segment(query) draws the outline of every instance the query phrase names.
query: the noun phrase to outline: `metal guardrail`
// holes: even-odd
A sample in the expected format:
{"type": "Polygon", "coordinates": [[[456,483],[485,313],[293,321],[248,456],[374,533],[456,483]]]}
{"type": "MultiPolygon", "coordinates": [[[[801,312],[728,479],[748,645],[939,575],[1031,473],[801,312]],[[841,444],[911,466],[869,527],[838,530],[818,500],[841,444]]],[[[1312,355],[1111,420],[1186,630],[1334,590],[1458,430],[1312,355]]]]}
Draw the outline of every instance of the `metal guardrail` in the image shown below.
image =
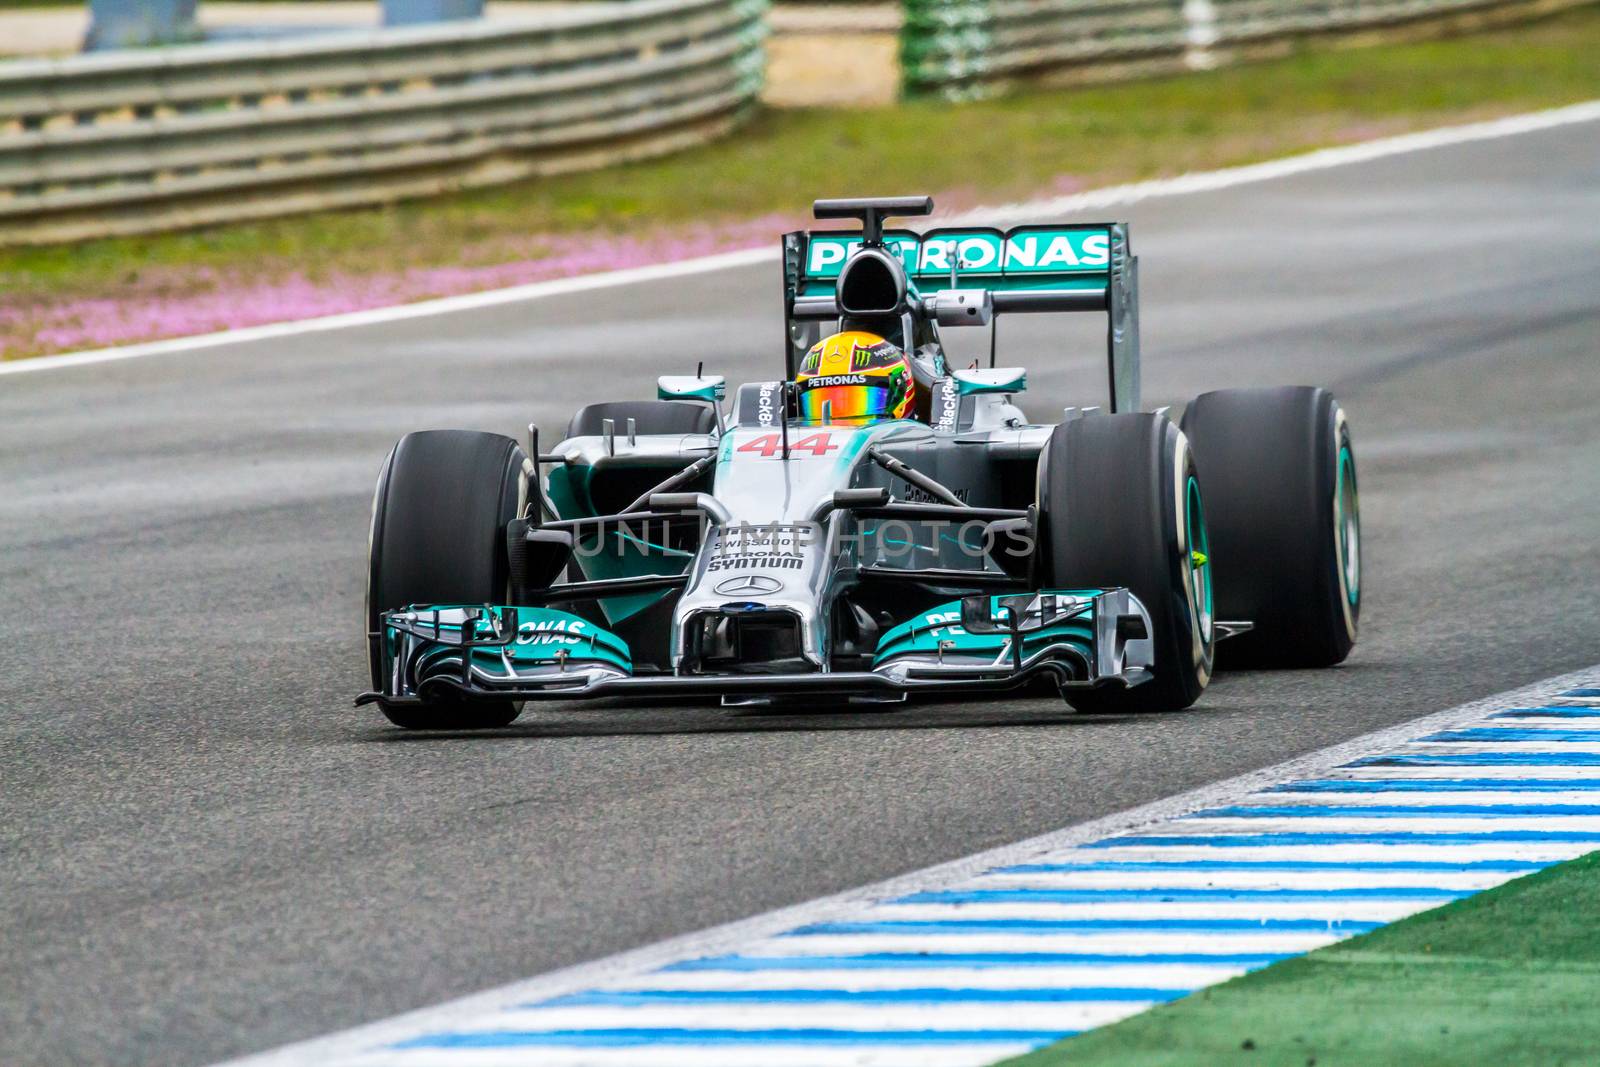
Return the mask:
{"type": "Polygon", "coordinates": [[[535,25],[463,24],[339,33],[301,39],[180,47],[0,64],[0,242],[62,240],[363,203],[618,162],[709,140],[731,128],[758,96],[764,76],[765,0],[631,0],[553,16],[535,25]]]}
{"type": "MultiPolygon", "coordinates": [[[[1216,43],[1240,43],[1281,36],[1377,27],[1456,12],[1506,6],[1498,0],[1207,0],[1214,11],[1213,21],[1216,43]]],[[[1196,7],[1197,38],[1206,38],[1206,12],[1203,4],[1196,7]]]]}
{"type": "Polygon", "coordinates": [[[1185,43],[1185,26],[1178,0],[907,0],[900,49],[903,85],[908,95],[936,91],[952,98],[982,95],[1007,79],[1049,68],[1122,57],[1181,52],[1185,43]]]}
{"type": "Polygon", "coordinates": [[[1224,59],[1230,47],[1306,34],[1359,30],[1476,11],[1527,10],[1532,14],[1571,5],[1561,0],[1024,0],[908,0],[900,42],[903,88],[907,95],[936,94],[956,100],[991,94],[1018,78],[1078,67],[1140,62],[1171,66],[1209,67],[1224,59]]]}

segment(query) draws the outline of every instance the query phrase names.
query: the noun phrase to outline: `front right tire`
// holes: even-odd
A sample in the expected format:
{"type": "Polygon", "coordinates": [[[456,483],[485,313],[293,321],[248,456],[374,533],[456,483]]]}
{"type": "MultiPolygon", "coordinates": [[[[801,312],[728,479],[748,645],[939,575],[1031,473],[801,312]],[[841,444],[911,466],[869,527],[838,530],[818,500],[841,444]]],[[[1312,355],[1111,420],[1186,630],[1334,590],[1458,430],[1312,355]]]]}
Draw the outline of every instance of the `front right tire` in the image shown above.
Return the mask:
{"type": "MultiPolygon", "coordinates": [[[[366,618],[368,635],[378,633],[381,613],[416,605],[478,605],[507,603],[509,568],[505,539],[506,524],[520,515],[527,498],[527,457],[517,441],[501,435],[472,431],[442,430],[408,433],[395,447],[382,469],[375,494],[370,536],[366,618]]],[[[379,706],[392,723],[406,729],[460,730],[503,727],[516,719],[521,709],[515,701],[433,701],[420,706],[379,706]]],[[[369,654],[374,690],[383,690],[381,646],[369,637],[369,654]]]]}

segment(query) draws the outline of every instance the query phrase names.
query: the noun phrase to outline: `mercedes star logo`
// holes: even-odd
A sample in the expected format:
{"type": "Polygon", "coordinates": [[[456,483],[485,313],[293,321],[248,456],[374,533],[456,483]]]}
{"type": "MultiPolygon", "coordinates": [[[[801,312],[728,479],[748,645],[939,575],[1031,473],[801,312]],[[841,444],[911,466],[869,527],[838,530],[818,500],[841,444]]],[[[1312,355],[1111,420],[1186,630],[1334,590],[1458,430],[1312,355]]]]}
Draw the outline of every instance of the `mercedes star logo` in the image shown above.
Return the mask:
{"type": "Polygon", "coordinates": [[[782,588],[782,581],[762,575],[745,575],[724,580],[714,587],[714,592],[719,595],[730,596],[747,596],[772,593],[782,588]]]}

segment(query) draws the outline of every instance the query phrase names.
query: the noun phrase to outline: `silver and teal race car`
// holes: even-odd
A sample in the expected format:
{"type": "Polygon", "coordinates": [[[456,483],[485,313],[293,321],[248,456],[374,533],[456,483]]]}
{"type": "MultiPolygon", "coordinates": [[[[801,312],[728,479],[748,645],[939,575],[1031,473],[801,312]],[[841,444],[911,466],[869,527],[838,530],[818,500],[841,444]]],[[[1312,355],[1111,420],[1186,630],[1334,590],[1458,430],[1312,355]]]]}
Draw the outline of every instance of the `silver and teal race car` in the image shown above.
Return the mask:
{"type": "Polygon", "coordinates": [[[464,729],[508,725],[529,701],[600,697],[712,696],[727,704],[900,702],[916,692],[1054,690],[1080,711],[1176,710],[1195,702],[1220,659],[1224,666],[1327,666],[1345,659],[1356,637],[1360,603],[1359,511],[1351,434],[1340,406],[1320,387],[1237,389],[1206,393],[1187,405],[1181,424],[1140,408],[1137,266],[1125,224],[885,230],[886,218],[930,214],[930,197],[817,201],[818,218],[859,220],[860,230],[787,233],[782,244],[786,346],[782,378],[741,385],[730,398],[720,375],[663,376],[655,400],[588,403],[547,451],[531,425],[527,444],[485,431],[412,432],[395,445],[379,476],[370,529],[367,634],[373,690],[360,696],[405,728],[464,729]],[[1027,385],[1024,368],[998,365],[992,334],[1001,315],[1085,312],[1105,314],[1109,402],[1031,422],[1016,404],[1027,385]],[[822,335],[854,329],[902,348],[914,374],[914,405],[903,417],[856,420],[799,417],[797,364],[822,335]],[[943,330],[989,329],[989,366],[958,369],[946,361],[943,330]]]}

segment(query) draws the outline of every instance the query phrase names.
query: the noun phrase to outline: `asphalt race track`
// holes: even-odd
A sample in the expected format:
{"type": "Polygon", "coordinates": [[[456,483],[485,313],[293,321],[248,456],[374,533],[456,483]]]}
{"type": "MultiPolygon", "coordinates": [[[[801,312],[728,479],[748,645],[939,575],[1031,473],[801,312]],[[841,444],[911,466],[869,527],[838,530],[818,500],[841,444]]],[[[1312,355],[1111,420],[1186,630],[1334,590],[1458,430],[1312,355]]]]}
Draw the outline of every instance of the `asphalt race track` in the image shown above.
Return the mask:
{"type": "MultiPolygon", "coordinates": [[[[1353,659],[1333,672],[1223,675],[1195,710],[1170,716],[1074,720],[1053,700],[926,704],[875,714],[741,715],[708,706],[546,705],[496,735],[405,735],[349,699],[367,684],[360,632],[366,526],[374,475],[392,441],[410,429],[461,425],[518,434],[529,418],[556,432],[582,401],[650,396],[657,373],[689,373],[698,359],[736,381],[775,374],[781,313],[776,264],[407,322],[0,379],[0,1063],[194,1065],[328,1031],[888,876],[1145,802],[1476,697],[1600,661],[1600,125],[1592,124],[1419,153],[1218,192],[1148,202],[1129,212],[1143,267],[1146,405],[1172,403],[1217,386],[1306,382],[1333,386],[1353,418],[1366,518],[1363,633],[1353,659]]],[[[1002,325],[1001,348],[1031,368],[1025,408],[1043,422],[1063,404],[1101,402],[1100,326],[1038,319],[1002,325]]]]}

